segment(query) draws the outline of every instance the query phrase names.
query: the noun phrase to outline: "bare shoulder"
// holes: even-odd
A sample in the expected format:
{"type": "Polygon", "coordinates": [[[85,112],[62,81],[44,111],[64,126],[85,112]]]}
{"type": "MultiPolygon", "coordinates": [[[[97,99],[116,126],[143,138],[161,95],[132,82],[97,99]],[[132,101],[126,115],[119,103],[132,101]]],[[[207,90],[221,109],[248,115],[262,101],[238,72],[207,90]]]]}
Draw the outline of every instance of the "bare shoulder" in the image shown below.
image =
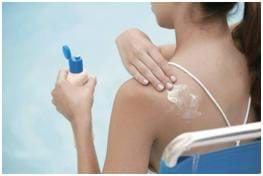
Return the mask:
{"type": "Polygon", "coordinates": [[[105,170],[117,170],[121,169],[129,172],[133,170],[139,173],[146,172],[149,164],[149,158],[151,150],[152,145],[155,140],[158,133],[156,130],[157,124],[156,120],[158,115],[156,113],[158,109],[156,102],[154,97],[158,96],[158,92],[149,86],[145,87],[136,82],[136,81],[132,79],[125,82],[119,89],[116,95],[113,107],[111,118],[109,134],[108,145],[108,149],[106,162],[106,166],[105,170]]]}
{"type": "Polygon", "coordinates": [[[166,98],[166,92],[159,92],[154,89],[151,85],[147,86],[140,85],[135,79],[130,79],[123,84],[119,89],[116,95],[115,100],[113,107],[111,123],[118,123],[119,125],[126,126],[131,129],[133,125],[136,129],[144,129],[144,134],[147,134],[152,137],[152,139],[157,137],[158,131],[161,119],[160,117],[164,116],[163,112],[169,103],[166,98]]]}
{"type": "Polygon", "coordinates": [[[147,86],[144,86],[140,84],[134,79],[130,79],[128,80],[122,84],[118,91],[117,96],[124,96],[130,99],[134,99],[132,98],[139,99],[137,98],[148,100],[146,99],[152,98],[152,94],[156,93],[155,92],[151,85],[147,86]]]}
{"type": "Polygon", "coordinates": [[[128,103],[128,105],[133,106],[137,106],[138,110],[142,109],[145,113],[148,110],[152,112],[154,111],[158,111],[160,109],[160,105],[162,105],[165,101],[165,96],[166,92],[159,92],[154,89],[151,85],[145,86],[144,86],[140,84],[134,79],[129,79],[131,80],[128,80],[124,83],[122,85],[119,89],[115,98],[124,103],[128,103]]]}
{"type": "MultiPolygon", "coordinates": [[[[174,85],[174,89],[171,91],[164,90],[166,91],[160,92],[156,91],[151,85],[147,86],[143,86],[133,79],[126,81],[120,88],[116,96],[115,105],[116,108],[120,108],[127,113],[133,114],[132,118],[137,120],[146,125],[154,127],[157,129],[165,128],[168,124],[172,123],[180,126],[180,123],[186,123],[182,120],[190,118],[194,116],[199,116],[200,108],[199,106],[203,96],[202,91],[196,84],[193,80],[183,73],[179,71],[175,68],[175,74],[178,78],[178,81],[174,85]]],[[[159,133],[158,129],[155,133],[159,133]]],[[[178,132],[180,129],[178,126],[178,132]]]]}
{"type": "MultiPolygon", "coordinates": [[[[196,95],[201,96],[202,92],[198,85],[192,80],[189,76],[175,68],[174,71],[175,75],[178,77],[178,81],[174,85],[174,89],[171,91],[164,90],[166,91],[160,92],[156,91],[151,85],[147,86],[144,86],[140,84],[134,79],[127,80],[119,89],[117,93],[116,98],[131,105],[133,104],[136,106],[143,107],[144,111],[148,109],[156,114],[161,113],[163,116],[172,105],[173,107],[178,105],[171,99],[172,97],[177,98],[186,98],[181,96],[186,96],[192,94],[196,95]]],[[[173,109],[176,110],[176,108],[173,109]]]]}

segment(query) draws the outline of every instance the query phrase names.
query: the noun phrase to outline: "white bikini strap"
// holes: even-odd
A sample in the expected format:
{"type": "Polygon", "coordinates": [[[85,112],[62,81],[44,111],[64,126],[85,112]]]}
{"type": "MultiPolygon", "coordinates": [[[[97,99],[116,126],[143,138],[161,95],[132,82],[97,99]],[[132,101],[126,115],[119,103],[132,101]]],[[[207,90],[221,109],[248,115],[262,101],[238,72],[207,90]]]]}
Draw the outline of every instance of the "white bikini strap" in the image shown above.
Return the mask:
{"type": "MultiPolygon", "coordinates": [[[[189,71],[180,65],[176,63],[172,62],[167,62],[170,64],[175,66],[186,73],[187,74],[199,84],[204,91],[205,91],[212,101],[216,106],[222,115],[225,121],[228,126],[232,126],[231,125],[226,115],[219,104],[216,100],[212,94],[199,79],[195,76],[189,71]]],[[[251,96],[249,96],[248,103],[245,116],[243,124],[246,124],[248,120],[251,104],[251,96]]]]}
{"type": "MultiPolygon", "coordinates": [[[[246,124],[248,120],[250,110],[251,104],[251,96],[249,96],[248,103],[245,116],[243,123],[244,124],[246,124]]],[[[240,142],[240,140],[238,141],[236,141],[236,146],[239,146],[240,142]]]]}
{"type": "Polygon", "coordinates": [[[201,87],[210,98],[215,105],[222,115],[225,121],[228,126],[232,126],[231,125],[226,115],[219,104],[216,100],[212,94],[200,80],[189,71],[180,65],[176,63],[172,62],[169,62],[167,63],[175,66],[187,74],[201,86],[201,87]]]}
{"type": "Polygon", "coordinates": [[[246,124],[248,120],[250,110],[251,104],[251,96],[249,96],[247,108],[244,120],[243,124],[246,124]]]}
{"type": "MultiPolygon", "coordinates": [[[[173,62],[169,62],[167,63],[173,65],[181,70],[187,74],[200,85],[200,86],[210,98],[222,115],[225,121],[228,126],[232,126],[231,125],[226,115],[219,104],[216,100],[212,94],[200,80],[189,71],[185,68],[178,64],[173,62]]],[[[251,104],[251,96],[249,96],[248,103],[245,116],[243,123],[244,124],[246,124],[248,120],[251,104]]],[[[240,140],[238,141],[236,141],[236,146],[239,146],[240,142],[240,140]]]]}

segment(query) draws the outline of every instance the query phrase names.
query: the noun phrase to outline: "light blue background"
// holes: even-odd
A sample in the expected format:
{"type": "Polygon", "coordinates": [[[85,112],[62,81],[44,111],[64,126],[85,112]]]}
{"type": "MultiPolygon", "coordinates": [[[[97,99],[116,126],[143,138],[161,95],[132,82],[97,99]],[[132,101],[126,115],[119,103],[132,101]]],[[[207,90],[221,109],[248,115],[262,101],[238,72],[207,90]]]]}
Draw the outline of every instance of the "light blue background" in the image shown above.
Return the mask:
{"type": "MultiPolygon", "coordinates": [[[[68,67],[62,55],[61,48],[63,44],[68,44],[76,55],[81,55],[85,60],[85,65],[90,73],[95,74],[98,79],[93,110],[93,117],[95,138],[95,143],[100,165],[103,165],[106,149],[109,120],[115,93],[120,85],[130,77],[122,66],[115,43],[115,38],[124,30],[131,27],[136,27],[148,34],[154,43],[158,44],[173,43],[175,38],[173,31],[160,28],[155,22],[155,18],[151,11],[149,3],[3,3],[3,152],[3,173],[76,173],[76,153],[71,128],[69,124],[55,109],[51,102],[51,92],[56,78],[57,72],[61,67],[68,67]]],[[[241,9],[231,18],[231,22],[237,21],[241,16],[241,9]]]]}

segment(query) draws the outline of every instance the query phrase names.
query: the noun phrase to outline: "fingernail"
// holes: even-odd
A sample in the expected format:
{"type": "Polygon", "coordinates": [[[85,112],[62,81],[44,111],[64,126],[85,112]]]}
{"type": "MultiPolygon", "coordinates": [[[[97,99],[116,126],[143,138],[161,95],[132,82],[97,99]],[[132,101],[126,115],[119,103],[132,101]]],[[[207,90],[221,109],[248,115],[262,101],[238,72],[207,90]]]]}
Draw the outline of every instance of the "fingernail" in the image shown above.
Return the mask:
{"type": "Polygon", "coordinates": [[[177,80],[175,76],[171,76],[170,78],[172,82],[175,82],[177,80]]]}
{"type": "Polygon", "coordinates": [[[146,86],[149,82],[148,80],[144,79],[143,82],[146,86]]]}
{"type": "Polygon", "coordinates": [[[169,83],[166,83],[167,90],[168,88],[169,90],[173,88],[173,85],[172,84],[168,82],[169,83]]]}
{"type": "Polygon", "coordinates": [[[158,88],[160,91],[164,89],[164,86],[162,84],[158,84],[158,88]]]}

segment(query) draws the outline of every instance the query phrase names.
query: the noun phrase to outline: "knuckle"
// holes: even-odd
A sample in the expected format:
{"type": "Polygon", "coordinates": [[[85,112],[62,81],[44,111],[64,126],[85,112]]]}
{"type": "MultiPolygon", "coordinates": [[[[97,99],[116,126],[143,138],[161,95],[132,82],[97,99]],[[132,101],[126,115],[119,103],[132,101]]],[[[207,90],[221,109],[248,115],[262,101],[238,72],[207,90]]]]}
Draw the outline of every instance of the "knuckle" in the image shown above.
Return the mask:
{"type": "Polygon", "coordinates": [[[136,74],[133,76],[136,80],[140,81],[138,74],[136,74]]]}
{"type": "Polygon", "coordinates": [[[65,70],[66,69],[61,69],[58,71],[58,75],[61,75],[65,70]]]}
{"type": "Polygon", "coordinates": [[[135,79],[139,81],[143,80],[142,79],[140,74],[139,73],[135,73],[134,76],[135,79]]]}
{"type": "Polygon", "coordinates": [[[57,82],[55,86],[55,89],[58,90],[62,88],[62,86],[60,82],[57,82]]]}
{"type": "Polygon", "coordinates": [[[149,64],[149,69],[153,72],[158,72],[158,66],[154,64],[149,64]]]}
{"type": "Polygon", "coordinates": [[[55,90],[56,89],[52,90],[51,94],[54,98],[55,94],[55,90]]]}
{"type": "Polygon", "coordinates": [[[161,78],[165,78],[165,76],[161,69],[162,68],[157,67],[159,66],[154,66],[151,71],[153,72],[156,77],[161,78]]]}
{"type": "Polygon", "coordinates": [[[159,68],[155,70],[155,74],[160,78],[166,78],[166,77],[161,68],[159,68]]]}
{"type": "Polygon", "coordinates": [[[157,63],[161,68],[165,67],[166,62],[164,60],[160,59],[159,60],[158,58],[157,63]]]}
{"type": "Polygon", "coordinates": [[[127,68],[129,72],[133,75],[135,74],[135,72],[133,64],[129,65],[128,64],[127,68]]]}
{"type": "Polygon", "coordinates": [[[145,77],[151,81],[151,83],[154,79],[153,75],[149,72],[146,72],[145,77]]]}
{"type": "Polygon", "coordinates": [[[159,64],[158,64],[161,68],[162,69],[164,70],[166,68],[166,64],[168,64],[164,61],[163,60],[159,61],[159,64]]]}
{"type": "Polygon", "coordinates": [[[56,87],[60,89],[63,88],[63,87],[65,83],[65,81],[64,80],[60,80],[56,83],[56,87]]]}
{"type": "Polygon", "coordinates": [[[154,70],[154,72],[153,72],[155,76],[157,76],[159,78],[163,78],[164,77],[163,73],[159,70],[154,70]]]}
{"type": "Polygon", "coordinates": [[[138,69],[140,71],[144,69],[145,68],[141,65],[140,60],[136,59],[134,59],[133,64],[134,68],[135,66],[135,70],[138,69]]]}
{"type": "MultiPolygon", "coordinates": [[[[134,66],[136,65],[138,60],[136,59],[138,58],[132,58],[134,59],[130,59],[128,62],[129,66],[128,64],[128,68],[131,70],[134,70],[134,66]]],[[[134,56],[129,57],[131,58],[134,56]]]]}
{"type": "Polygon", "coordinates": [[[55,87],[56,85],[56,89],[57,88],[61,87],[61,80],[58,80],[56,83],[55,87]]]}
{"type": "Polygon", "coordinates": [[[142,57],[144,54],[144,49],[143,49],[140,47],[134,46],[134,54],[138,57],[142,57]]]}
{"type": "Polygon", "coordinates": [[[148,50],[150,53],[156,50],[156,48],[151,44],[147,44],[146,46],[148,50]]]}
{"type": "Polygon", "coordinates": [[[146,76],[150,76],[150,74],[148,70],[147,69],[143,69],[142,68],[141,73],[146,76]]]}

